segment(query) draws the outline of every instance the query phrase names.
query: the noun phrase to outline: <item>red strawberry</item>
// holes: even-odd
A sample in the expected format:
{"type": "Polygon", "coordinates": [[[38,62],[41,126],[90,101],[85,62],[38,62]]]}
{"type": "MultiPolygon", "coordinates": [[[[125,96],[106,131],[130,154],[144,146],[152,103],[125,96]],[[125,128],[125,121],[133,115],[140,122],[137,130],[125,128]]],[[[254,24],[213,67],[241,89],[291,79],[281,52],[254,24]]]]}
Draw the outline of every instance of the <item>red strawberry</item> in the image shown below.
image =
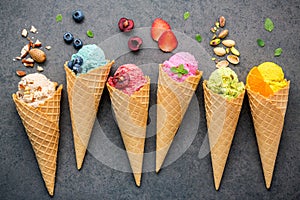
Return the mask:
{"type": "Polygon", "coordinates": [[[151,36],[153,40],[158,41],[159,37],[161,36],[163,32],[167,30],[171,30],[171,28],[169,24],[164,20],[160,18],[156,18],[153,22],[152,24],[151,31],[151,36]]]}
{"type": "Polygon", "coordinates": [[[159,38],[158,41],[158,46],[162,51],[166,52],[170,52],[174,50],[176,48],[178,43],[177,39],[175,35],[171,30],[168,30],[164,32],[163,33],[159,38]]]}

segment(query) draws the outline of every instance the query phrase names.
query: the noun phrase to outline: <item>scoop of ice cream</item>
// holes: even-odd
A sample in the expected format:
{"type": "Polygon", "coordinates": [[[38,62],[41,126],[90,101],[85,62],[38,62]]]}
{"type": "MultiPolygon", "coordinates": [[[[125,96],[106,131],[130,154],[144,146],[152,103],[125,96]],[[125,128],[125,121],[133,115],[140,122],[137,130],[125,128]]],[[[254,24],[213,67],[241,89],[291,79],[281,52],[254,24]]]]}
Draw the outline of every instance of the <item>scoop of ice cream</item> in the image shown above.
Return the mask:
{"type": "Polygon", "coordinates": [[[187,77],[191,76],[196,75],[198,68],[198,63],[195,58],[194,56],[187,52],[180,52],[175,54],[168,60],[163,62],[163,69],[170,77],[176,81],[181,82],[183,82],[187,77]]]}
{"type": "Polygon", "coordinates": [[[268,85],[269,83],[270,88],[275,92],[284,87],[287,85],[287,81],[284,77],[284,74],[282,68],[276,64],[272,62],[264,62],[258,66],[258,69],[264,80],[268,85]]]}
{"type": "Polygon", "coordinates": [[[207,82],[207,87],[215,93],[219,94],[226,98],[230,100],[231,99],[236,98],[239,94],[243,92],[245,88],[243,82],[239,82],[238,78],[236,74],[233,70],[228,67],[224,67],[222,68],[216,69],[210,76],[208,81],[207,82]]]}
{"type": "Polygon", "coordinates": [[[97,67],[106,65],[108,61],[105,59],[105,55],[102,49],[96,45],[94,44],[90,44],[88,45],[84,45],[77,53],[72,55],[71,61],[73,61],[73,65],[72,68],[74,68],[73,71],[75,70],[76,71],[77,69],[77,75],[84,74],[93,69],[97,67]],[[76,59],[78,57],[82,58],[82,61],[78,61],[78,63],[75,62],[77,62],[76,59]]]}
{"type": "Polygon", "coordinates": [[[115,73],[113,77],[108,78],[108,83],[112,86],[120,90],[129,95],[131,95],[136,91],[137,91],[148,82],[144,75],[141,69],[135,65],[133,64],[126,64],[121,66],[120,66],[115,73]]]}
{"type": "Polygon", "coordinates": [[[19,83],[18,84],[17,98],[31,106],[36,107],[38,107],[39,104],[43,104],[47,99],[52,97],[54,94],[56,89],[57,83],[55,82],[51,82],[45,75],[38,73],[32,73],[34,74],[29,74],[23,77],[19,83]]]}

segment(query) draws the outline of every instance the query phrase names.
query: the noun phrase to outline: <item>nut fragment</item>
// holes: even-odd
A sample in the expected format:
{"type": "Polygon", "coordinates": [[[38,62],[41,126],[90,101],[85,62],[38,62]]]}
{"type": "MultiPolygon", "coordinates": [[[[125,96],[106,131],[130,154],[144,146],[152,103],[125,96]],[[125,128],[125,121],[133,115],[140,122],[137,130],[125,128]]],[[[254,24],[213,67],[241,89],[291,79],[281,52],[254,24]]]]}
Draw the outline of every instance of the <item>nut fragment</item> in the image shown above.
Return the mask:
{"type": "Polygon", "coordinates": [[[22,59],[22,63],[25,63],[30,64],[34,63],[34,60],[32,58],[28,58],[26,59],[22,59]]]}
{"type": "Polygon", "coordinates": [[[22,58],[26,57],[29,51],[30,47],[30,43],[28,44],[26,44],[21,50],[21,54],[20,58],[22,58]]]}
{"type": "Polygon", "coordinates": [[[34,60],[39,63],[41,63],[45,61],[46,60],[46,56],[45,52],[39,49],[35,48],[34,48],[30,50],[29,53],[33,60],[34,60]]]}
{"type": "Polygon", "coordinates": [[[226,48],[226,53],[228,54],[230,52],[230,48],[226,48]]]}
{"type": "Polygon", "coordinates": [[[210,43],[211,46],[218,46],[216,45],[220,44],[221,41],[218,37],[217,39],[211,40],[210,43]]]}
{"type": "Polygon", "coordinates": [[[222,43],[223,45],[229,48],[233,47],[234,45],[235,47],[235,41],[234,40],[226,39],[228,40],[223,40],[222,43]]]}
{"type": "Polygon", "coordinates": [[[37,47],[41,47],[42,45],[42,43],[37,39],[35,43],[33,44],[32,45],[33,48],[37,47]]]}
{"type": "Polygon", "coordinates": [[[231,47],[230,49],[231,53],[237,56],[241,55],[240,54],[238,50],[234,47],[231,47]]]}
{"type": "Polygon", "coordinates": [[[217,68],[227,67],[229,64],[230,63],[226,60],[221,60],[223,61],[219,61],[216,65],[217,68]]]}
{"type": "Polygon", "coordinates": [[[42,72],[44,70],[41,66],[37,66],[37,70],[38,72],[42,72]]]}
{"type": "Polygon", "coordinates": [[[219,21],[220,27],[224,27],[226,22],[226,20],[224,16],[220,16],[219,21]]]}
{"type": "Polygon", "coordinates": [[[215,47],[213,50],[216,55],[219,56],[224,56],[226,54],[226,50],[222,47],[215,47]]]}
{"type": "Polygon", "coordinates": [[[22,64],[26,67],[33,67],[34,65],[34,63],[25,63],[25,62],[22,64]]]}
{"type": "Polygon", "coordinates": [[[235,65],[239,63],[239,58],[235,55],[228,55],[227,58],[227,60],[231,63],[235,65]]]}
{"type": "Polygon", "coordinates": [[[25,71],[17,70],[16,73],[19,77],[22,77],[26,75],[26,72],[25,71]]]}
{"type": "Polygon", "coordinates": [[[24,36],[26,38],[28,34],[28,31],[25,29],[23,29],[21,34],[23,38],[24,36]]]}
{"type": "Polygon", "coordinates": [[[219,33],[218,38],[222,38],[221,39],[225,38],[228,34],[229,33],[228,29],[225,29],[223,30],[219,33]]]}
{"type": "Polygon", "coordinates": [[[51,48],[51,46],[46,46],[45,49],[50,50],[51,48]]]}
{"type": "Polygon", "coordinates": [[[31,26],[30,32],[35,33],[37,32],[37,29],[33,26],[31,26]]]}

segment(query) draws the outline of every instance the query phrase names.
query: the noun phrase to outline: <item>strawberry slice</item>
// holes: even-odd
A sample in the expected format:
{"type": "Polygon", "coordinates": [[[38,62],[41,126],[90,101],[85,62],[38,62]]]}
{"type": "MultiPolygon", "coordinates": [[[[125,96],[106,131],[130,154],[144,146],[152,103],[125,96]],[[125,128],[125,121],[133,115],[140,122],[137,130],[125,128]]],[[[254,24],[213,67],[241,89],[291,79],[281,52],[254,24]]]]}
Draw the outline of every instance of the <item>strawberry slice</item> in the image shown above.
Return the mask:
{"type": "Polygon", "coordinates": [[[166,30],[168,31],[163,32],[161,36],[159,37],[158,42],[158,46],[162,51],[166,52],[170,52],[174,50],[177,47],[178,43],[177,39],[175,35],[171,30],[166,30]]]}
{"type": "Polygon", "coordinates": [[[169,24],[164,20],[161,18],[157,18],[153,21],[151,29],[151,36],[153,40],[158,41],[158,40],[164,31],[169,30],[171,30],[171,28],[169,24]]]}

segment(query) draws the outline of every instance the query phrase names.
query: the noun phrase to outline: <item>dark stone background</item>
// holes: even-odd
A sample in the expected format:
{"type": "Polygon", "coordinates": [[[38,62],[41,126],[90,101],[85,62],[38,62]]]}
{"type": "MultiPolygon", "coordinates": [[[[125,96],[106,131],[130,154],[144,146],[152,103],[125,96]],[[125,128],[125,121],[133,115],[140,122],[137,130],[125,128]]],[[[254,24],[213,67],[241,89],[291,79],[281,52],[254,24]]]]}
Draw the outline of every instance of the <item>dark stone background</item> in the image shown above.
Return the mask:
{"type": "MultiPolygon", "coordinates": [[[[300,20],[300,5],[298,0],[281,1],[277,0],[259,1],[219,1],[215,0],[183,1],[135,1],[131,0],[123,1],[94,1],[90,0],[80,1],[37,1],[15,1],[1,0],[0,25],[2,35],[0,39],[1,51],[0,78],[1,120],[0,133],[0,199],[50,199],[44,186],[33,151],[11,97],[17,89],[17,84],[20,79],[15,73],[18,68],[34,73],[36,69],[26,69],[18,62],[13,62],[13,58],[19,55],[21,49],[26,42],[20,33],[23,28],[29,29],[31,24],[35,26],[39,33],[33,36],[53,48],[47,52],[48,60],[43,64],[45,76],[64,85],[61,106],[61,115],[60,124],[61,136],[59,146],[57,174],[54,199],[253,199],[299,199],[300,172],[299,97],[299,78],[300,68],[299,64],[300,42],[299,32],[300,20]],[[219,192],[214,189],[210,155],[200,159],[198,153],[206,134],[202,85],[202,78],[195,95],[200,103],[200,118],[198,132],[186,152],[177,160],[163,169],[158,175],[154,172],[143,173],[141,188],[136,188],[132,174],[113,169],[103,164],[88,152],[82,170],[78,171],[76,167],[66,89],[65,73],[62,65],[76,51],[62,41],[63,32],[70,31],[85,42],[98,44],[114,35],[119,33],[117,23],[120,17],[134,18],[136,28],[143,27],[150,27],[153,20],[157,17],[161,17],[168,21],[174,30],[185,34],[192,39],[199,32],[203,38],[199,51],[205,49],[212,57],[212,48],[208,45],[212,35],[209,30],[219,15],[224,15],[228,22],[226,26],[230,32],[229,37],[235,40],[241,55],[241,63],[233,68],[243,82],[250,68],[265,61],[273,61],[282,66],[287,79],[291,81],[288,109],[276,163],[271,190],[266,190],[247,97],[245,98],[236,132],[219,192]],[[79,8],[85,12],[86,18],[82,24],[76,24],[71,17],[72,11],[79,8]],[[271,33],[265,30],[263,25],[265,17],[271,17],[276,27],[271,33]],[[273,50],[280,46],[283,50],[281,57],[273,57],[273,50]],[[261,38],[267,43],[263,49],[256,44],[257,38],[261,38]],[[95,38],[88,38],[84,32],[92,28],[95,38]],[[187,21],[183,21],[183,14],[186,10],[192,14],[187,21]],[[63,15],[63,21],[59,23],[55,22],[55,16],[60,13],[63,15]]],[[[123,148],[121,139],[110,109],[110,102],[107,90],[105,90],[99,107],[98,120],[106,129],[108,138],[115,144],[123,148]]],[[[140,51],[136,54],[126,54],[117,59],[113,72],[119,64],[129,62],[138,64],[150,62],[159,63],[171,56],[156,49],[140,51]]],[[[215,69],[212,61],[198,58],[204,73],[204,78],[208,77],[208,73],[215,69]],[[211,65],[201,65],[207,62],[211,65]]],[[[155,146],[155,137],[149,137],[146,143],[146,151],[153,151],[155,146]]],[[[151,91],[151,105],[155,104],[155,86],[151,91]]],[[[122,41],[115,42],[121,45],[122,41]]],[[[110,48],[119,48],[117,45],[110,48]]]]}

